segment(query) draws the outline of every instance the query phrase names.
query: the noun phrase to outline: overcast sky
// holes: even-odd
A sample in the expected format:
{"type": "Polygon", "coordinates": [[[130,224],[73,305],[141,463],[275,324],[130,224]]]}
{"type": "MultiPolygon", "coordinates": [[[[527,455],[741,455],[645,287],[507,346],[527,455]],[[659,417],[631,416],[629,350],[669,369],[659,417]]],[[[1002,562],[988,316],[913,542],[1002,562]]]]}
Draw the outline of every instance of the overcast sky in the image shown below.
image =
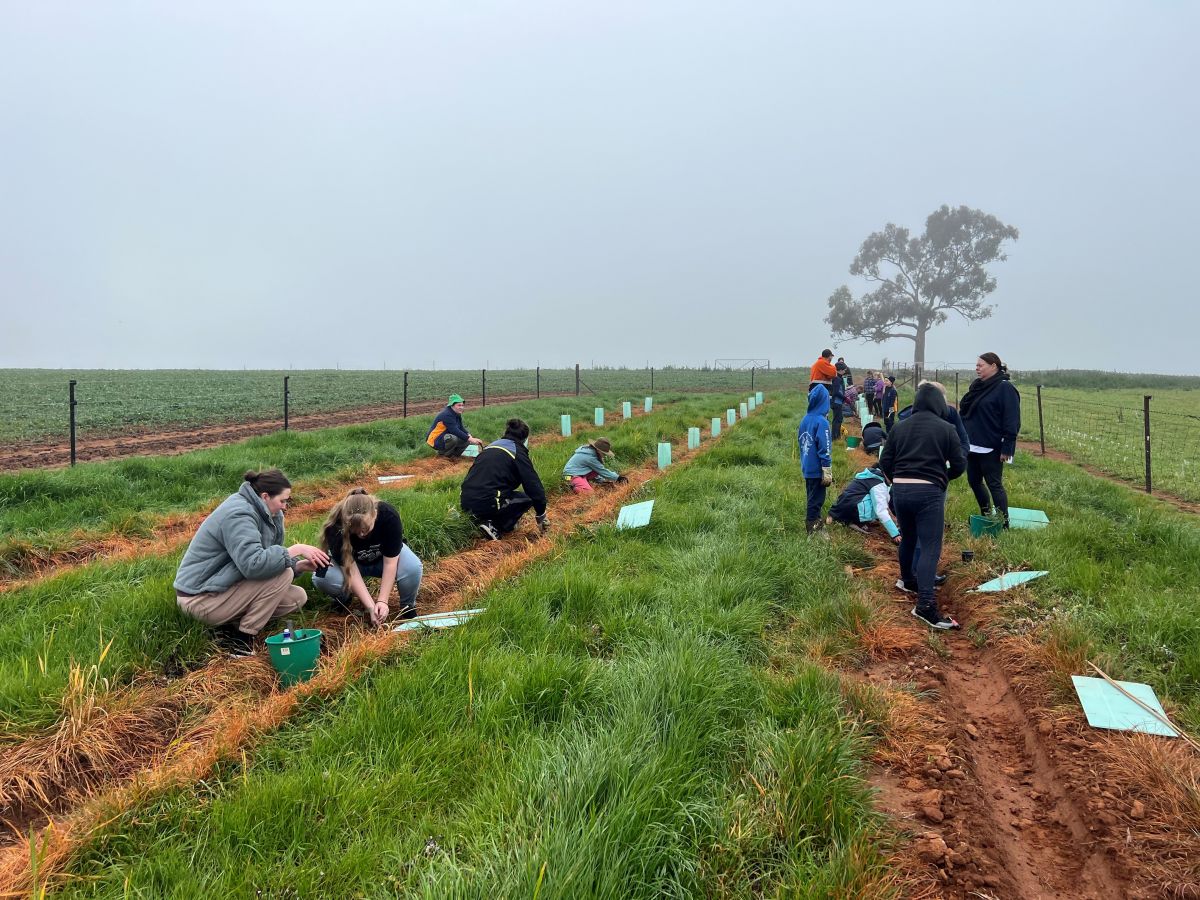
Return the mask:
{"type": "MultiPolygon", "coordinates": [[[[764,357],[776,364],[808,363],[830,342],[826,298],[840,283],[864,290],[846,271],[863,238],[889,221],[919,229],[939,204],[976,206],[1021,229],[1007,261],[994,264],[996,315],[972,326],[955,320],[930,333],[928,360],[968,363],[989,349],[1017,368],[1080,367],[1196,374],[1200,312],[1193,266],[1199,242],[1200,4],[1189,2],[990,3],[546,2],[106,2],[0,1],[0,367],[411,368],[590,364],[699,363],[719,357],[764,357]]],[[[912,358],[912,342],[844,343],[834,345],[853,365],[912,358]]]]}

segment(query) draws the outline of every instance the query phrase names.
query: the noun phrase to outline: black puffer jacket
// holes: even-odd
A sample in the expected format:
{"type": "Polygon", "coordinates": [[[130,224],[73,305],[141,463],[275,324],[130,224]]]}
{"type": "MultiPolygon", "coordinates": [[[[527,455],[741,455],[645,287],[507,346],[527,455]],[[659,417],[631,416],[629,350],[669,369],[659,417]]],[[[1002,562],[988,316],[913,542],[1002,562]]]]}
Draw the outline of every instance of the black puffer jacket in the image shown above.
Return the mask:
{"type": "Polygon", "coordinates": [[[537,515],[545,514],[546,498],[544,488],[530,459],[527,448],[521,443],[504,437],[490,444],[482,450],[463,481],[460,498],[461,507],[469,512],[498,509],[502,500],[511,495],[521,486],[533,502],[537,515]]]}

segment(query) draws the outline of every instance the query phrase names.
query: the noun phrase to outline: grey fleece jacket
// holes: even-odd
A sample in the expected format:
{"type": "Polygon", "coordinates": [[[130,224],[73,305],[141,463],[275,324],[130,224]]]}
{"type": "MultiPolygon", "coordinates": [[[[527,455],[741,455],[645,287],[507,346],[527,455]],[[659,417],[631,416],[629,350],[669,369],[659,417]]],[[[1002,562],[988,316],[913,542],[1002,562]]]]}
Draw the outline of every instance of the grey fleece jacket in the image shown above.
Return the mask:
{"type": "Polygon", "coordinates": [[[288,554],[283,544],[284,524],[282,511],[271,517],[264,503],[248,482],[244,482],[238,492],[228,497],[202,523],[183,556],[174,584],[176,591],[191,595],[223,592],[243,580],[264,580],[279,574],[290,565],[288,554]]]}

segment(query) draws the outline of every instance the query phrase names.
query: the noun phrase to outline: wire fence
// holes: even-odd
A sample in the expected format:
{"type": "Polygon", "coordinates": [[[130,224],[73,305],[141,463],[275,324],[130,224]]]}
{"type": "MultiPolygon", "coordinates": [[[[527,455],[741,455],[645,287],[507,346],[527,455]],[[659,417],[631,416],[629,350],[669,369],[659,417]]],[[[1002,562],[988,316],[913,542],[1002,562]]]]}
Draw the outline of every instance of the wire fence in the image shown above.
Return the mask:
{"type": "MultiPolygon", "coordinates": [[[[88,458],[86,442],[190,430],[228,428],[230,442],[245,437],[244,425],[261,426],[258,430],[304,430],[355,421],[428,414],[431,408],[444,404],[451,394],[461,394],[472,407],[514,399],[623,393],[633,398],[669,391],[767,390],[807,385],[808,369],[750,366],[692,368],[672,366],[635,369],[616,367],[379,371],[243,371],[183,370],[64,372],[51,370],[0,370],[0,438],[9,448],[35,445],[60,448],[74,461],[88,458]]],[[[131,443],[125,455],[138,455],[138,448],[131,443]]]]}
{"type": "Polygon", "coordinates": [[[1052,390],[1039,385],[1023,385],[1021,389],[1022,415],[1021,439],[1038,443],[1039,451],[1063,451],[1074,460],[1141,487],[1150,494],[1157,490],[1188,500],[1200,500],[1200,415],[1187,411],[1194,401],[1170,397],[1155,402],[1153,394],[1144,394],[1139,398],[1126,391],[1116,402],[1098,400],[1069,389],[1052,390]]]}

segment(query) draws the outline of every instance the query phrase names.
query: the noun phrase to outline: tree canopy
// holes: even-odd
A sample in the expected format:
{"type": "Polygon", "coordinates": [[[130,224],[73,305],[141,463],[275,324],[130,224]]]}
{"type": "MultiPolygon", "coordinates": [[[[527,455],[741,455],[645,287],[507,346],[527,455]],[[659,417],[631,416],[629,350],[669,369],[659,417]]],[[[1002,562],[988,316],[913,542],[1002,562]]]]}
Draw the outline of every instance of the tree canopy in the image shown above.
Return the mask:
{"type": "Polygon", "coordinates": [[[826,319],[836,337],[848,337],[880,343],[897,337],[915,341],[914,362],[920,365],[925,362],[925,342],[928,329],[945,321],[952,310],[971,322],[989,317],[994,309],[983,301],[996,287],[996,280],[988,273],[986,265],[1008,258],[1002,250],[1005,240],[1018,240],[1018,230],[989,214],[962,205],[953,209],[944,205],[927,217],[923,235],[914,238],[908,229],[890,223],[864,240],[848,271],[878,285],[855,300],[848,286],[841,286],[828,298],[829,313],[826,319]]]}

